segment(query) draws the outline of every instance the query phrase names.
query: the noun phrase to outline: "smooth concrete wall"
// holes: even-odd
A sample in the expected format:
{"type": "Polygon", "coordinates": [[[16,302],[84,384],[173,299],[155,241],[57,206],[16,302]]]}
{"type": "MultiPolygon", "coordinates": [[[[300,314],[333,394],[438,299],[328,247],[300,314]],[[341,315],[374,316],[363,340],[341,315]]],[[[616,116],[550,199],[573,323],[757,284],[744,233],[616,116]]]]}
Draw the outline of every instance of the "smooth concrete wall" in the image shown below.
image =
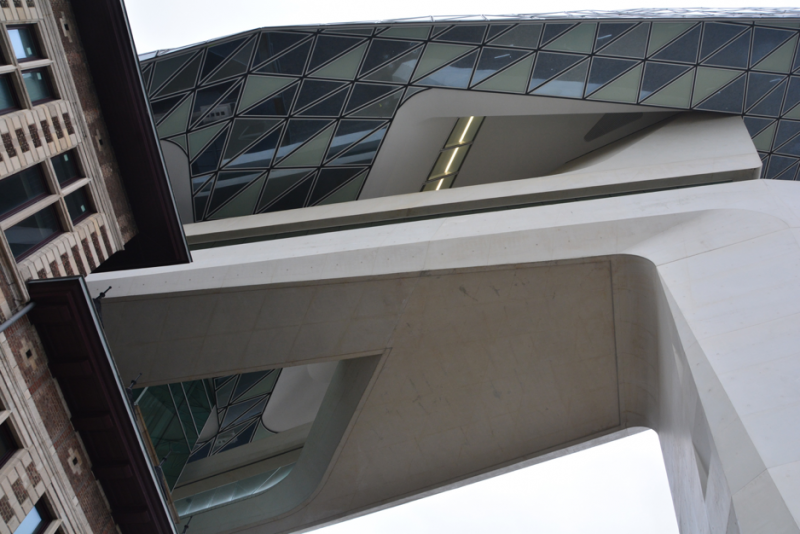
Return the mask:
{"type": "Polygon", "coordinates": [[[123,377],[142,369],[149,383],[379,353],[387,354],[370,387],[349,414],[349,430],[334,455],[315,454],[315,465],[326,464],[325,475],[288,492],[305,500],[281,501],[283,514],[270,518],[266,503],[255,498],[247,505],[263,514],[246,516],[221,508],[191,527],[202,532],[289,532],[331,522],[490,474],[634,427],[647,426],[658,430],[682,533],[797,533],[800,520],[800,451],[795,421],[800,420],[800,371],[796,319],[800,314],[800,188],[795,183],[751,181],[455,217],[199,251],[192,265],[93,276],[90,283],[95,293],[113,284],[116,297],[103,302],[107,333],[123,377]]]}

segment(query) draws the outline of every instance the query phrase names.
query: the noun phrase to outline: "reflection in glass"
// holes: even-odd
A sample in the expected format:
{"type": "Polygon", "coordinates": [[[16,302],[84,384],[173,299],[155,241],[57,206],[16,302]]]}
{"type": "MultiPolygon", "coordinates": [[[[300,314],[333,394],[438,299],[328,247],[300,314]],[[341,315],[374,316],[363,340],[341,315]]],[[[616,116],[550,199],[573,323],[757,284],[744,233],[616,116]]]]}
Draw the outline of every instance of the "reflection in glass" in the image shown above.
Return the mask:
{"type": "Polygon", "coordinates": [[[428,179],[433,179],[456,172],[460,167],[461,163],[466,155],[467,150],[463,147],[456,147],[441,152],[428,179]]]}
{"type": "Polygon", "coordinates": [[[6,236],[15,259],[19,259],[62,231],[55,208],[52,205],[45,208],[34,215],[25,219],[16,225],[6,230],[6,236]]]}
{"type": "Polygon", "coordinates": [[[8,33],[16,59],[21,62],[37,59],[42,57],[34,35],[32,27],[27,26],[8,27],[8,33]]]}
{"type": "Polygon", "coordinates": [[[478,131],[483,120],[483,117],[465,117],[458,120],[454,129],[447,141],[444,148],[471,143],[478,131]]]}
{"type": "Polygon", "coordinates": [[[63,185],[68,183],[80,177],[80,172],[78,168],[74,149],[50,159],[51,160],[59,183],[63,185]]]}
{"type": "Polygon", "coordinates": [[[451,188],[450,187],[455,178],[455,175],[450,175],[440,179],[427,182],[421,191],[432,191],[451,188]]]}
{"type": "Polygon", "coordinates": [[[91,207],[89,203],[85,188],[81,188],[66,196],[65,200],[71,220],[75,223],[89,215],[92,211],[91,207]]]}
{"type": "Polygon", "coordinates": [[[54,97],[47,69],[42,68],[23,72],[22,76],[28,93],[33,104],[53,99],[54,97]]]}
{"type": "Polygon", "coordinates": [[[19,108],[12,86],[10,75],[2,75],[0,78],[0,113],[10,111],[19,108]]]}
{"type": "Polygon", "coordinates": [[[0,217],[7,215],[46,196],[48,192],[45,180],[40,167],[37,165],[10,176],[0,181],[0,217]]]}

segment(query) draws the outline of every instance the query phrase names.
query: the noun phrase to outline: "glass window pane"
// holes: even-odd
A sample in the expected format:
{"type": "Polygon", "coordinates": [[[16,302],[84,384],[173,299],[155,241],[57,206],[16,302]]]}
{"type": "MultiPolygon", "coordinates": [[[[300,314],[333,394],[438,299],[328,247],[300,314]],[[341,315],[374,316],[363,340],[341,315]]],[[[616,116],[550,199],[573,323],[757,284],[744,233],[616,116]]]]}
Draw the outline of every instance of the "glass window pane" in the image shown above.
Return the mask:
{"type": "Polygon", "coordinates": [[[16,225],[6,230],[6,235],[14,257],[18,259],[55,235],[61,232],[61,228],[55,208],[51,205],[32,216],[22,221],[16,225]]]}
{"type": "Polygon", "coordinates": [[[0,463],[4,463],[18,448],[16,443],[7,424],[0,425],[0,463]]]}
{"type": "Polygon", "coordinates": [[[32,28],[27,26],[20,27],[10,27],[8,31],[14,53],[18,61],[25,61],[35,59],[42,57],[32,28]]]}
{"type": "Polygon", "coordinates": [[[22,73],[24,82],[32,103],[35,103],[52,99],[54,98],[53,92],[50,83],[49,76],[46,69],[33,69],[35,70],[25,71],[22,73]]]}
{"type": "Polygon", "coordinates": [[[457,172],[468,150],[468,147],[456,147],[456,148],[445,150],[441,153],[429,177],[429,180],[457,172]]]}
{"type": "Polygon", "coordinates": [[[426,182],[422,190],[423,191],[432,191],[446,189],[450,188],[454,180],[456,175],[454,174],[440,179],[426,182]]]}
{"type": "Polygon", "coordinates": [[[73,150],[59,155],[51,159],[59,183],[63,185],[80,177],[80,172],[77,165],[75,151],[73,150]]]}
{"type": "Polygon", "coordinates": [[[65,200],[71,220],[76,222],[93,212],[92,211],[85,188],[81,188],[66,196],[65,200]]]}
{"type": "Polygon", "coordinates": [[[459,119],[444,148],[470,143],[472,142],[483,120],[483,117],[465,117],[459,119]]]}
{"type": "Polygon", "coordinates": [[[34,506],[14,532],[14,534],[35,534],[41,530],[40,527],[44,525],[46,521],[43,517],[39,506],[34,506]]]}
{"type": "Polygon", "coordinates": [[[16,109],[19,107],[12,88],[11,80],[9,75],[0,76],[0,111],[4,111],[12,109],[16,109]]]}
{"type": "Polygon", "coordinates": [[[4,216],[48,194],[46,183],[40,167],[37,165],[2,180],[0,180],[0,217],[4,216]]]}

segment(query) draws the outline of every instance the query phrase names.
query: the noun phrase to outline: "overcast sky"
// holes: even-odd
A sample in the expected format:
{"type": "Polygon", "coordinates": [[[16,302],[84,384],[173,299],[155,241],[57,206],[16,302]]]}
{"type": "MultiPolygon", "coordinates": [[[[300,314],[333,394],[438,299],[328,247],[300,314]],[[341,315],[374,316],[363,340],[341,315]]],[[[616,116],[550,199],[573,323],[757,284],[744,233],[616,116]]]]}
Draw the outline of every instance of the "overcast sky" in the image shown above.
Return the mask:
{"type": "MultiPolygon", "coordinates": [[[[445,533],[476,534],[496,533],[579,534],[677,534],[677,527],[657,435],[650,431],[464,487],[318,530],[316,534],[440,534],[445,533]]],[[[542,13],[560,11],[597,9],[600,4],[584,0],[562,0],[556,3],[526,0],[399,0],[392,1],[240,0],[225,3],[217,0],[125,0],[139,53],[182,46],[259,27],[406,18],[430,15],[542,13]]],[[[646,7],[695,7],[693,2],[630,0],[608,0],[601,5],[605,11],[646,7]]],[[[751,1],[748,7],[796,7],[796,0],[751,1]]],[[[727,1],[703,0],[705,8],[732,7],[727,1]]]]}

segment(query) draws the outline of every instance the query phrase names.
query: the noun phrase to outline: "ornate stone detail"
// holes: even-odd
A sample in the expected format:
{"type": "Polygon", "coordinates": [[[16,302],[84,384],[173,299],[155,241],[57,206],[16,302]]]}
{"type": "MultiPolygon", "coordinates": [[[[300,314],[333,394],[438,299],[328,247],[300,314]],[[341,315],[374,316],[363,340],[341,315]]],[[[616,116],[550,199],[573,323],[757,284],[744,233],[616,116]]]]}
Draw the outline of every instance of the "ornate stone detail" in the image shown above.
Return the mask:
{"type": "Polygon", "coordinates": [[[53,140],[49,125],[49,124],[46,120],[42,120],[40,124],[41,124],[42,129],[45,139],[46,143],[51,143],[53,140]]]}
{"type": "Polygon", "coordinates": [[[22,1],[20,0],[14,0],[14,6],[20,8],[22,7],[22,1]]]}
{"type": "Polygon", "coordinates": [[[34,146],[38,148],[42,146],[42,145],[38,130],[35,125],[31,124],[28,127],[31,138],[33,142],[34,146]]]}
{"type": "Polygon", "coordinates": [[[75,131],[70,118],[69,114],[65,113],[62,114],[64,115],[62,115],[66,129],[69,135],[71,135],[75,134],[75,131]]]}
{"type": "Polygon", "coordinates": [[[15,130],[15,131],[18,142],[23,153],[30,151],[29,143],[28,142],[23,130],[19,128],[15,130]]]}
{"type": "Polygon", "coordinates": [[[12,140],[10,134],[4,133],[0,136],[2,139],[3,145],[9,157],[15,157],[17,154],[15,147],[13,145],[12,140]]]}

